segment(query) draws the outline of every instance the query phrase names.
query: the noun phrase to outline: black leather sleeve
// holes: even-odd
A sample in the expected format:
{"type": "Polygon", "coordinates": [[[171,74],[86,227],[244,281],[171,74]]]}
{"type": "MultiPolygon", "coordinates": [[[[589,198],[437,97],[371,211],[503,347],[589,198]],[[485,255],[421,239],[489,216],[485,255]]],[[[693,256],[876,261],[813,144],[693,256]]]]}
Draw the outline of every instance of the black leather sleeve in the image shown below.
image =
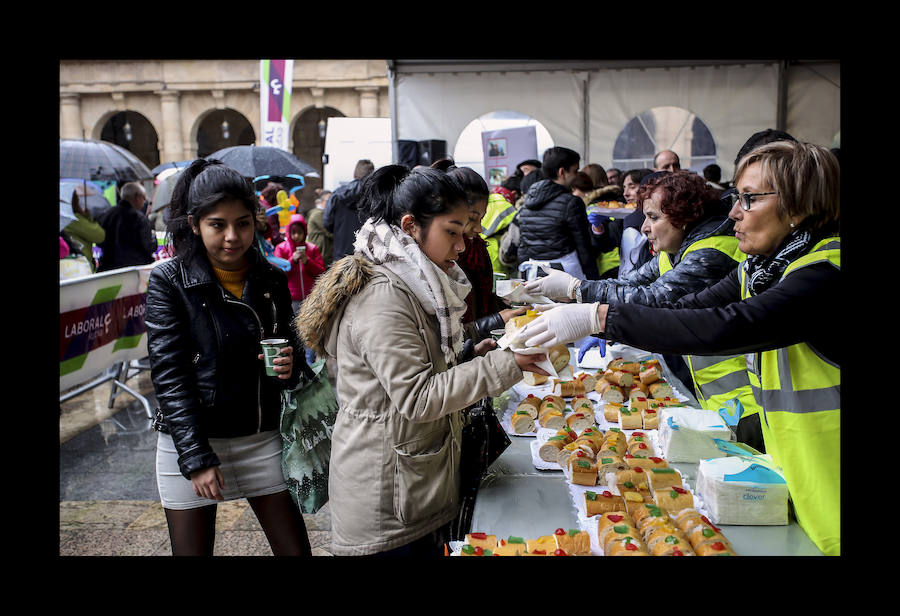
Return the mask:
{"type": "Polygon", "coordinates": [[[201,426],[200,417],[202,406],[200,394],[192,377],[190,323],[183,297],[166,273],[175,274],[176,268],[158,266],[151,271],[148,284],[145,320],[151,369],[151,378],[165,425],[174,442],[178,455],[178,462],[182,475],[189,479],[192,472],[220,464],[219,460],[211,448],[201,426]]]}

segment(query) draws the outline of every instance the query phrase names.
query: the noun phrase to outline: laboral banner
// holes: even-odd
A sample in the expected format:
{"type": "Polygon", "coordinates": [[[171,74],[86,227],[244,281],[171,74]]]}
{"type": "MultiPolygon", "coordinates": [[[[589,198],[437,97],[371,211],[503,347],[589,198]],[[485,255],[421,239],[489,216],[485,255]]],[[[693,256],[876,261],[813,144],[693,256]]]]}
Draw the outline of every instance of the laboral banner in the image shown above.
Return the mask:
{"type": "Polygon", "coordinates": [[[144,358],[148,354],[144,319],[147,285],[151,269],[163,261],[144,266],[132,267],[60,281],[60,392],[85,383],[99,376],[116,363],[144,358]]]}
{"type": "Polygon", "coordinates": [[[500,129],[482,132],[482,141],[484,156],[485,176],[491,187],[497,186],[503,183],[507,178],[515,173],[516,165],[526,160],[537,159],[537,146],[536,131],[534,125],[514,128],[500,129]]]}
{"type": "Polygon", "coordinates": [[[260,98],[262,141],[263,145],[289,150],[289,131],[290,103],[293,67],[293,60],[261,60],[260,69],[260,98]]]}

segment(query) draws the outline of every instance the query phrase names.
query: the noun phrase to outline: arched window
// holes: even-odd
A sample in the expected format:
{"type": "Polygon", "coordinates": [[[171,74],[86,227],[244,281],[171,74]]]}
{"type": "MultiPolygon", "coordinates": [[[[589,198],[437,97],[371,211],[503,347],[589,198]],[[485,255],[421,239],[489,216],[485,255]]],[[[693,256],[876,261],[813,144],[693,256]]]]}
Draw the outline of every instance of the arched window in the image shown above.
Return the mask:
{"type": "Polygon", "coordinates": [[[158,145],[158,134],[148,119],[140,113],[132,110],[127,110],[116,113],[110,117],[102,127],[100,139],[116,144],[134,153],[148,168],[152,169],[160,164],[160,159],[158,145]]]}
{"type": "Polygon", "coordinates": [[[679,155],[682,169],[688,169],[700,173],[708,165],[716,162],[716,146],[712,135],[707,126],[693,112],[677,107],[665,106],[652,108],[641,113],[628,122],[617,138],[613,150],[613,166],[625,170],[640,168],[652,168],[654,155],[661,150],[672,150],[679,155]]]}
{"type": "Polygon", "coordinates": [[[197,157],[202,158],[224,148],[239,145],[250,145],[256,143],[256,136],[251,124],[244,115],[232,109],[216,109],[208,113],[199,123],[197,131],[197,157]]]}
{"type": "Polygon", "coordinates": [[[499,110],[484,114],[470,122],[461,133],[452,152],[452,157],[458,166],[470,167],[482,175],[491,186],[499,184],[507,177],[515,172],[515,166],[524,160],[532,158],[540,160],[544,150],[555,145],[549,133],[541,123],[528,115],[509,110],[499,110]],[[516,156],[516,150],[511,149],[507,152],[502,146],[510,144],[496,143],[489,145],[498,149],[488,151],[499,154],[508,153],[509,157],[504,159],[499,156],[486,159],[482,134],[486,132],[521,127],[535,127],[535,145],[528,155],[516,156]]]}

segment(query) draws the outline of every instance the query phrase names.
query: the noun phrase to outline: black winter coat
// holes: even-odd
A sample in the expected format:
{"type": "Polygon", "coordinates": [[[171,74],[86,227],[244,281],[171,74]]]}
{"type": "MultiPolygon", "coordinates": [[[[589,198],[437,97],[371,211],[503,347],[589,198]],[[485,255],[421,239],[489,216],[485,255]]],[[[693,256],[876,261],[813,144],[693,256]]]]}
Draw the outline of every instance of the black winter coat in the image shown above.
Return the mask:
{"type": "Polygon", "coordinates": [[[362,184],[366,178],[360,178],[352,181],[336,189],[328,201],[323,214],[322,223],[326,230],[333,234],[333,263],[354,252],[353,246],[356,234],[363,224],[358,209],[358,205],[362,192],[362,184]]]}
{"type": "Polygon", "coordinates": [[[527,194],[523,205],[515,217],[520,232],[517,257],[517,266],[529,259],[550,261],[576,251],[586,279],[598,279],[599,275],[584,201],[569,189],[547,178],[533,184],[527,194]]]}
{"type": "Polygon", "coordinates": [[[148,285],[145,320],[152,379],[162,418],[154,427],[171,434],[177,451],[180,470],[187,479],[192,472],[220,464],[207,439],[237,437],[280,428],[281,390],[297,386],[301,373],[309,373],[302,347],[294,326],[291,299],[285,274],[262,258],[255,247],[246,253],[251,262],[241,299],[234,297],[219,284],[205,256],[199,256],[187,265],[178,257],[152,268],[148,285]],[[261,340],[270,337],[286,337],[293,348],[293,369],[291,378],[285,380],[266,375],[263,362],[257,358],[261,340]]]}
{"type": "Polygon", "coordinates": [[[828,360],[839,365],[843,339],[836,333],[834,312],[826,308],[834,304],[834,298],[847,295],[841,284],[841,272],[828,263],[818,263],[802,268],[758,295],[741,301],[740,266],[735,268],[718,283],[700,291],[686,295],[679,300],[655,307],[619,302],[610,302],[604,337],[655,352],[702,355],[734,355],[766,351],[805,342],[828,360]]]}
{"type": "Polygon", "coordinates": [[[157,240],[150,221],[147,216],[135,209],[129,202],[122,200],[114,207],[108,209],[98,216],[97,221],[104,229],[106,234],[105,240],[98,245],[102,250],[97,272],[121,268],[148,264],[154,261],[153,255],[158,247],[157,240]]]}
{"type": "Polygon", "coordinates": [[[654,256],[651,260],[622,278],[596,281],[586,281],[581,284],[582,301],[607,303],[614,301],[656,306],[676,301],[688,293],[693,293],[712,286],[736,268],[737,262],[729,256],[713,248],[700,248],[684,256],[684,251],[699,240],[715,236],[734,237],[734,221],[726,217],[714,215],[696,224],[686,235],[677,253],[669,256],[674,268],[660,276],[658,256],[654,256]]]}

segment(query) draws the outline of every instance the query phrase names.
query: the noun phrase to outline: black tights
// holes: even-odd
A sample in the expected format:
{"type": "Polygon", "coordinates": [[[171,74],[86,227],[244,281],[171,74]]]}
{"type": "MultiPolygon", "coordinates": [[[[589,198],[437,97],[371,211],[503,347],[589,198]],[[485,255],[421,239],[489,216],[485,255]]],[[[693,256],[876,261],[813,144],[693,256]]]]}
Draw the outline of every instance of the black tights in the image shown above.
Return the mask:
{"type": "MultiPolygon", "coordinates": [[[[311,549],[303,517],[286,490],[273,494],[247,499],[266,535],[274,556],[311,556],[311,549]]],[[[173,556],[212,556],[215,538],[216,504],[187,510],[165,510],[173,556]]]]}

